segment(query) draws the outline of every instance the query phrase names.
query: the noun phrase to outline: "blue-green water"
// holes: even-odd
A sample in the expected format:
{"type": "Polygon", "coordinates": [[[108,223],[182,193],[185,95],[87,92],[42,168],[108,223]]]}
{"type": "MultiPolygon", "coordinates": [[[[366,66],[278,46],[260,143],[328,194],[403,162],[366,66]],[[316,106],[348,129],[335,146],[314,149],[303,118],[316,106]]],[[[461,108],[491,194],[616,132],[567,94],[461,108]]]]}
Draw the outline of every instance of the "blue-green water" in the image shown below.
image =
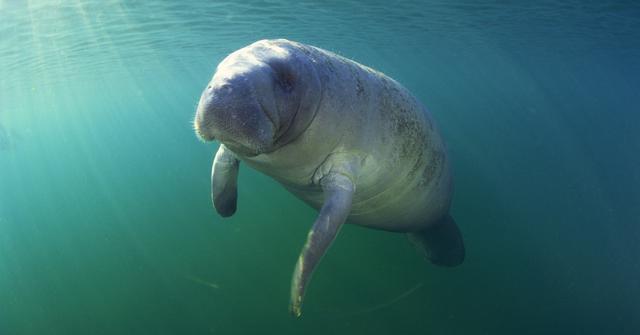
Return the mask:
{"type": "Polygon", "coordinates": [[[0,334],[7,334],[505,334],[640,334],[640,4],[621,1],[541,1],[507,5],[500,1],[288,1],[209,2],[0,1],[0,334]],[[240,175],[238,213],[225,221],[215,214],[209,202],[209,167],[216,145],[199,143],[190,125],[200,93],[223,56],[258,39],[283,37],[322,47],[381,70],[404,84],[432,111],[448,143],[457,184],[452,213],[463,231],[467,248],[466,264],[452,270],[426,264],[403,236],[347,225],[317,270],[307,294],[302,320],[293,319],[287,312],[290,276],[315,212],[264,176],[243,167],[240,175]]]}

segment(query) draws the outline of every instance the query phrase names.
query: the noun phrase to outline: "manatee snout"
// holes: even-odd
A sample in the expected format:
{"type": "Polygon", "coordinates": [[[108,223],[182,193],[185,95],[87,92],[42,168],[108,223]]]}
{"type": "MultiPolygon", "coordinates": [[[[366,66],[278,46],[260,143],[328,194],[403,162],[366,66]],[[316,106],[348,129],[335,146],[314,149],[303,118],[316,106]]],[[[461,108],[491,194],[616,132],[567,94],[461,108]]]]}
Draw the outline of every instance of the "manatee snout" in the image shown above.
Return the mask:
{"type": "Polygon", "coordinates": [[[209,85],[202,94],[197,108],[194,123],[194,128],[198,137],[204,141],[211,141],[216,140],[212,132],[213,125],[212,122],[212,118],[210,115],[214,112],[207,112],[208,109],[210,109],[209,105],[212,95],[211,91],[213,90],[211,85],[209,85]]]}
{"type": "Polygon", "coordinates": [[[269,85],[255,70],[253,72],[237,74],[232,78],[214,78],[203,92],[198,105],[194,125],[196,131],[200,138],[206,141],[218,140],[241,153],[249,155],[254,155],[269,151],[273,144],[275,131],[277,126],[273,118],[270,114],[273,103],[268,103],[272,99],[268,99],[269,85]]]}

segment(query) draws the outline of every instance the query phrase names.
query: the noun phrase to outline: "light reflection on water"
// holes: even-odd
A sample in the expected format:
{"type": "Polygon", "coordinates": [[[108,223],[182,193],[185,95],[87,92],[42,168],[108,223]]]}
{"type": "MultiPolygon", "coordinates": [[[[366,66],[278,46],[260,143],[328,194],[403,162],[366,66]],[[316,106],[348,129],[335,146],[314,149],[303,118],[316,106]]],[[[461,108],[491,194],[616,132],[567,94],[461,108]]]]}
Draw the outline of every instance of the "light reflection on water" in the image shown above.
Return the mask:
{"type": "Polygon", "coordinates": [[[554,52],[578,53],[585,48],[633,48],[629,38],[635,34],[640,24],[640,9],[632,4],[613,5],[599,2],[585,4],[581,1],[564,2],[560,5],[550,2],[523,3],[506,6],[498,2],[398,1],[348,1],[328,2],[306,1],[208,1],[185,3],[166,1],[125,3],[115,2],[104,3],[95,1],[24,3],[6,1],[0,11],[3,18],[0,22],[0,53],[2,82],[4,86],[20,85],[14,78],[27,75],[35,79],[46,72],[69,78],[88,75],[97,76],[114,71],[121,71],[123,66],[139,67],[159,59],[189,64],[239,47],[254,39],[282,37],[301,39],[321,45],[338,46],[338,51],[356,47],[381,48],[408,43],[416,48],[436,46],[439,39],[469,43],[496,43],[501,46],[536,48],[556,48],[554,52]],[[574,49],[557,48],[571,45],[574,49]]]}

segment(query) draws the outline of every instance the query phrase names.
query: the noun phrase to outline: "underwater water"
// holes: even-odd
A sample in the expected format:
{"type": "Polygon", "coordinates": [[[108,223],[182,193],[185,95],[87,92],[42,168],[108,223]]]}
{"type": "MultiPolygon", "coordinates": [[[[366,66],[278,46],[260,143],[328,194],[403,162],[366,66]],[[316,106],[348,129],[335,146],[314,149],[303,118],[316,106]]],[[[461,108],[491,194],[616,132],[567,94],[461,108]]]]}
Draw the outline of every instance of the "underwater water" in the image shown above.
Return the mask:
{"type": "Polygon", "coordinates": [[[0,1],[0,334],[640,334],[640,4],[630,1],[541,1],[507,4],[500,1],[186,1],[0,1]],[[452,210],[465,238],[467,257],[463,266],[446,270],[427,264],[402,235],[346,225],[319,266],[307,291],[302,319],[293,319],[287,311],[292,270],[316,212],[265,176],[241,166],[238,211],[231,219],[221,219],[211,208],[209,190],[210,166],[217,144],[204,144],[196,138],[191,123],[200,94],[218,64],[228,53],[263,38],[287,38],[324,48],[382,71],[405,85],[429,108],[446,139],[457,185],[452,210]]]}

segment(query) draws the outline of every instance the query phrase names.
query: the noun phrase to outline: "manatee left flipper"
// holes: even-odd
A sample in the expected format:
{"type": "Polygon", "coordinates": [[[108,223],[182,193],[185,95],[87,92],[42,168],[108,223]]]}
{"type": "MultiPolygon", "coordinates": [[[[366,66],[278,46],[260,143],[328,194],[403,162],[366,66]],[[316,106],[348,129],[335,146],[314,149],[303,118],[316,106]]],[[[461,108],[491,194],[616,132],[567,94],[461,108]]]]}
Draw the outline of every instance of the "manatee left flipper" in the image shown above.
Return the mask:
{"type": "Polygon", "coordinates": [[[211,180],[211,190],[213,205],[217,212],[223,217],[229,217],[235,213],[237,206],[237,180],[239,168],[239,161],[230,150],[227,149],[224,145],[220,145],[213,162],[211,180]]]}
{"type": "Polygon", "coordinates": [[[353,195],[355,190],[355,186],[349,178],[341,174],[332,174],[322,178],[321,183],[325,199],[319,215],[308,234],[306,243],[297,261],[292,281],[290,307],[290,312],[298,318],[301,314],[301,308],[306,286],[309,281],[316,266],[331,244],[350,213],[353,195]]]}

